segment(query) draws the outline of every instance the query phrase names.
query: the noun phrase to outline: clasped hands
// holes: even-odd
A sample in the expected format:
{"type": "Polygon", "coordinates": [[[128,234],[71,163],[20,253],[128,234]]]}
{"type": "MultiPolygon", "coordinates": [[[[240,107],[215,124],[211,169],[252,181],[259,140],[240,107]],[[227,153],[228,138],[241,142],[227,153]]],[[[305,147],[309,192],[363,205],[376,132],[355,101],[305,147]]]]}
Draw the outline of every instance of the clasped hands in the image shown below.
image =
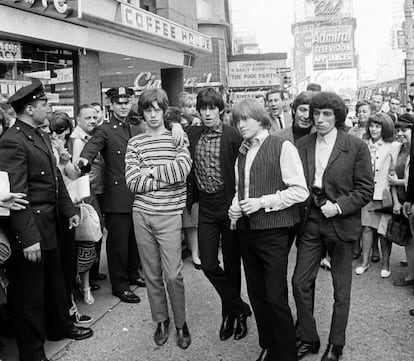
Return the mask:
{"type": "Polygon", "coordinates": [[[239,203],[231,205],[228,212],[229,217],[232,221],[236,221],[244,215],[248,216],[256,212],[262,208],[262,205],[261,198],[250,198],[242,200],[239,203]]]}

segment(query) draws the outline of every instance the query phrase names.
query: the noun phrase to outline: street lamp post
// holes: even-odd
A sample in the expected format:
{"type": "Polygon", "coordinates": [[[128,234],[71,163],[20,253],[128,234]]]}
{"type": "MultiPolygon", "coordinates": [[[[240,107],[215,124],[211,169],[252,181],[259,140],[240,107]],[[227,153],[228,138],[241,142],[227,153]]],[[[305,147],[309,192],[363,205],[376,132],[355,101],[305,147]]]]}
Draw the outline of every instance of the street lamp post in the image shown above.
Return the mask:
{"type": "Polygon", "coordinates": [[[414,55],[413,22],[413,0],[405,0],[404,4],[405,22],[406,46],[406,51],[405,74],[407,89],[408,89],[410,84],[414,82],[414,55]]]}

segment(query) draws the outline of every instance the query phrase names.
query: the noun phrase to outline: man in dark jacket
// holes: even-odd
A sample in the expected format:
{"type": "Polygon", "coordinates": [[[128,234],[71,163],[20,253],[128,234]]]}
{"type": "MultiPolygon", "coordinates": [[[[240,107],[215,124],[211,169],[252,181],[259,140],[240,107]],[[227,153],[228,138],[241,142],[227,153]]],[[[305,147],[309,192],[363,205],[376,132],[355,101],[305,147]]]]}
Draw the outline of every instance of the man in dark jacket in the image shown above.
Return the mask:
{"type": "Polygon", "coordinates": [[[234,167],[241,141],[241,137],[235,128],[223,124],[219,116],[224,111],[224,104],[221,94],[210,87],[199,92],[196,105],[197,109],[201,115],[203,124],[201,127],[189,127],[188,134],[190,142],[190,151],[193,161],[193,167],[187,181],[187,208],[190,212],[193,203],[199,201],[199,215],[198,232],[199,248],[202,270],[215,288],[221,298],[223,319],[220,329],[220,340],[226,340],[234,334],[234,338],[238,340],[246,336],[247,332],[246,318],[252,314],[249,306],[243,302],[240,296],[241,278],[241,265],[240,246],[234,231],[230,230],[230,222],[227,211],[232,201],[235,191],[235,178],[234,167]],[[224,269],[220,266],[218,254],[220,239],[222,246],[224,269]]]}
{"type": "Polygon", "coordinates": [[[17,344],[21,361],[47,361],[43,346],[47,334],[49,339],[58,340],[63,338],[84,339],[92,336],[92,329],[75,327],[69,317],[65,286],[59,255],[60,227],[76,227],[79,223],[78,211],[71,202],[56,163],[48,136],[38,128],[43,123],[49,110],[45,93],[41,82],[37,80],[30,85],[22,88],[9,99],[18,116],[17,121],[0,140],[0,170],[8,172],[11,192],[25,193],[29,202],[25,209],[10,214],[10,241],[13,251],[7,267],[10,280],[9,296],[12,313],[15,323],[17,344]],[[59,224],[59,211],[69,219],[69,224],[59,224]]]}

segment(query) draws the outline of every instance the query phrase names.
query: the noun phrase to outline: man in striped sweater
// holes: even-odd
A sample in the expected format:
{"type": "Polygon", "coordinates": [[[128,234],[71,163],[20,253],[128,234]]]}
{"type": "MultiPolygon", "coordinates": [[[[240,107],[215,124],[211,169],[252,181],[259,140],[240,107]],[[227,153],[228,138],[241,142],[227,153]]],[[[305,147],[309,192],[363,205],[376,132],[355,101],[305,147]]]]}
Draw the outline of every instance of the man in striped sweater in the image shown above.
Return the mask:
{"type": "Polygon", "coordinates": [[[164,284],[165,279],[177,332],[177,345],[183,349],[187,348],[191,344],[191,339],[186,322],[185,309],[185,296],[182,272],[181,245],[181,215],[185,206],[186,196],[186,179],[191,169],[192,163],[188,147],[188,139],[183,145],[176,147],[173,142],[171,132],[166,129],[164,123],[164,115],[168,107],[168,97],[162,89],[148,89],[143,92],[140,98],[138,107],[147,124],[146,132],[131,138],[128,144],[125,158],[126,168],[126,184],[135,195],[133,206],[133,218],[136,237],[147,285],[147,291],[153,319],[158,324],[154,336],[155,343],[159,346],[163,345],[168,339],[169,318],[166,294],[164,284]]]}

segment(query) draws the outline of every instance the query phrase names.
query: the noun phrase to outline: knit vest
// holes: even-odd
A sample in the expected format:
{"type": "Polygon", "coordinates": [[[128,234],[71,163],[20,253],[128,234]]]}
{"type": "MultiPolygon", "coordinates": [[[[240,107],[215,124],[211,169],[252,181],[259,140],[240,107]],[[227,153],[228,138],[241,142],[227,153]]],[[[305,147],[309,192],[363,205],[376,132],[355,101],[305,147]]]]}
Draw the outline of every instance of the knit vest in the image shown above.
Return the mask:
{"type": "MultiPolygon", "coordinates": [[[[259,198],[264,195],[274,194],[279,190],[281,191],[287,188],[283,181],[280,168],[280,157],[282,145],[285,140],[275,136],[270,135],[265,140],[261,146],[252,164],[250,171],[249,198],[259,198]]],[[[250,225],[250,229],[255,230],[260,230],[287,227],[292,227],[297,220],[295,207],[290,207],[281,211],[266,212],[263,208],[249,216],[250,225]]],[[[244,198],[245,171],[246,154],[239,154],[238,161],[238,173],[239,177],[238,188],[239,201],[244,198]]]]}

